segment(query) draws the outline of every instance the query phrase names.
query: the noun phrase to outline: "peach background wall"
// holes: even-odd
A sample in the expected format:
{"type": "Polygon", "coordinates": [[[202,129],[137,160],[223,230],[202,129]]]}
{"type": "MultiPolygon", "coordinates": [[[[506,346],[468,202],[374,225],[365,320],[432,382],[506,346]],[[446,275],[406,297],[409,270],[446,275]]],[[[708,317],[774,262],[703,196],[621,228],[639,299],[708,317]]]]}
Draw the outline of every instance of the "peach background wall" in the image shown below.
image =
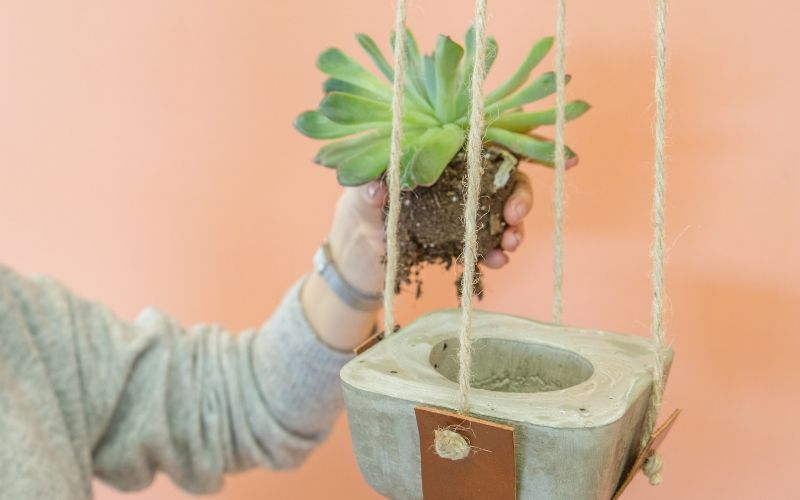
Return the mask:
{"type": "MultiPolygon", "coordinates": [[[[234,330],[259,323],[272,311],[284,289],[309,267],[309,258],[323,235],[339,190],[331,173],[310,163],[316,144],[292,131],[292,118],[319,101],[321,77],[312,64],[319,51],[332,44],[356,53],[352,33],[363,30],[384,42],[392,23],[391,1],[141,1],[135,2],[0,0],[0,260],[23,271],[52,273],[82,294],[105,301],[128,319],[148,303],[168,309],[185,323],[218,320],[234,330]]],[[[800,179],[797,148],[798,108],[797,6],[790,2],[675,1],[671,2],[670,39],[668,238],[669,335],[678,353],[664,407],[686,410],[664,449],[666,483],[653,490],[639,477],[628,498],[693,499],[800,498],[795,455],[798,448],[800,313],[800,179]]],[[[652,1],[569,2],[571,96],[590,100],[595,109],[568,129],[569,143],[582,155],[582,165],[568,175],[569,211],[566,236],[566,322],[645,335],[649,320],[648,259],[651,171],[652,1]]],[[[343,418],[325,444],[296,472],[253,471],[230,479],[218,499],[370,499],[376,497],[359,477],[343,418]]],[[[487,275],[489,294],[482,307],[547,319],[550,299],[550,171],[529,166],[538,200],[528,224],[527,242],[505,270],[487,275]]],[[[535,38],[552,32],[554,2],[490,1],[489,29],[499,39],[500,53],[490,84],[509,73],[535,38]]],[[[410,22],[427,48],[439,32],[461,36],[471,17],[471,1],[410,0],[410,22]]],[[[402,320],[455,301],[448,276],[432,271],[422,301],[402,300],[402,320]]],[[[150,489],[130,497],[146,500],[187,498],[162,477],[150,489]]],[[[97,497],[110,500],[124,496],[98,484],[97,497]]]]}

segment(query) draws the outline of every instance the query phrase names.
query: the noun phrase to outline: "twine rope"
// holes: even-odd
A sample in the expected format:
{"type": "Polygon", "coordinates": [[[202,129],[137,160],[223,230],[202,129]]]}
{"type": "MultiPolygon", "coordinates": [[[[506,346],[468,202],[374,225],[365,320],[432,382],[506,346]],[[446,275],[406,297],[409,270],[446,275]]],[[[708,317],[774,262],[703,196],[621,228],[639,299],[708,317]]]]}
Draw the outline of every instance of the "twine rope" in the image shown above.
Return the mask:
{"type": "Polygon", "coordinates": [[[648,478],[651,485],[656,486],[662,482],[662,477],[661,473],[663,465],[663,458],[658,454],[653,454],[645,461],[642,467],[644,473],[648,478]]]}
{"type": "Polygon", "coordinates": [[[405,50],[405,40],[406,0],[396,0],[395,33],[395,43],[393,52],[394,64],[393,92],[392,101],[392,125],[390,151],[390,157],[386,179],[388,191],[388,211],[386,223],[386,273],[384,287],[384,336],[390,336],[394,331],[395,322],[394,315],[394,299],[398,260],[398,247],[397,238],[400,210],[400,167],[401,145],[403,132],[402,127],[406,57],[405,50]]]}
{"type": "Polygon", "coordinates": [[[565,73],[566,61],[566,29],[565,25],[566,13],[565,0],[557,0],[555,65],[556,69],[556,119],[555,152],[554,162],[555,167],[554,202],[554,246],[553,269],[553,292],[552,315],[554,323],[561,324],[563,307],[563,243],[564,195],[565,160],[565,135],[566,77],[565,73]]]}
{"type": "MultiPolygon", "coordinates": [[[[651,219],[653,230],[653,240],[651,249],[652,265],[652,293],[651,334],[655,343],[655,354],[652,392],[645,418],[645,427],[640,447],[644,448],[654,431],[665,387],[666,346],[664,320],[664,250],[665,230],[664,223],[665,171],[665,161],[666,71],[666,23],[667,7],[666,0],[656,0],[657,4],[655,29],[656,39],[655,99],[654,140],[654,187],[651,219]]],[[[648,459],[643,470],[654,486],[661,481],[661,469],[663,461],[659,455],[655,454],[648,459]]]]}
{"type": "Polygon", "coordinates": [[[471,453],[471,448],[466,438],[454,430],[447,428],[434,430],[434,449],[439,457],[455,461],[465,459],[471,453]]]}
{"type": "MultiPolygon", "coordinates": [[[[459,335],[459,410],[463,415],[469,412],[472,351],[472,306],[477,258],[477,214],[483,170],[482,146],[484,119],[483,86],[485,75],[486,39],[486,0],[476,0],[475,32],[475,55],[471,83],[471,104],[470,127],[467,145],[467,188],[464,213],[465,225],[461,303],[462,323],[459,335]]],[[[645,419],[645,431],[640,445],[644,447],[653,433],[664,390],[666,344],[663,317],[664,290],[663,265],[664,260],[665,128],[666,102],[666,0],[657,0],[656,26],[655,125],[655,166],[652,216],[653,240],[651,251],[652,263],[652,288],[651,333],[655,341],[654,384],[645,419]]],[[[393,299],[396,279],[397,257],[397,229],[399,218],[400,178],[399,169],[402,132],[402,118],[405,72],[405,27],[406,9],[405,0],[397,0],[394,57],[395,72],[393,84],[391,148],[387,179],[389,194],[389,209],[387,219],[387,249],[384,299],[385,335],[390,335],[394,329],[393,299]]],[[[554,289],[553,317],[557,324],[561,322],[562,305],[563,179],[565,168],[564,133],[565,111],[565,0],[558,0],[556,52],[557,93],[555,168],[556,166],[554,289]]],[[[448,433],[440,432],[435,435],[436,452],[441,456],[452,459],[465,458],[463,442],[448,433]]],[[[645,463],[644,471],[654,485],[661,482],[662,457],[654,453],[645,463]]]]}
{"type": "Polygon", "coordinates": [[[474,26],[475,46],[473,69],[471,77],[471,104],[470,125],[467,146],[467,162],[466,197],[464,211],[465,233],[464,232],[463,271],[461,290],[461,327],[459,335],[459,384],[458,407],[461,414],[468,414],[470,405],[470,387],[472,356],[472,303],[475,281],[475,270],[478,256],[477,239],[478,221],[477,221],[483,165],[482,151],[483,139],[484,115],[483,85],[485,76],[486,42],[486,10],[487,0],[476,0],[476,10],[474,26]]]}

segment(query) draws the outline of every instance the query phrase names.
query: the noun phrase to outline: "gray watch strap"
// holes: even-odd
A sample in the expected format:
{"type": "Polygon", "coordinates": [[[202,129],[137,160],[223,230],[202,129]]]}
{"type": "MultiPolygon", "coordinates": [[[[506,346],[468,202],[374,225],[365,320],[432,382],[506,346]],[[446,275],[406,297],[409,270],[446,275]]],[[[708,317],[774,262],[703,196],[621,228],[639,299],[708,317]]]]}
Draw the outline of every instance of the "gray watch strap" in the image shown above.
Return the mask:
{"type": "Polygon", "coordinates": [[[315,269],[332,290],[344,303],[353,308],[362,311],[373,311],[379,309],[382,304],[382,294],[373,294],[364,292],[353,286],[345,280],[332,258],[328,243],[324,242],[315,253],[313,261],[315,269]]]}

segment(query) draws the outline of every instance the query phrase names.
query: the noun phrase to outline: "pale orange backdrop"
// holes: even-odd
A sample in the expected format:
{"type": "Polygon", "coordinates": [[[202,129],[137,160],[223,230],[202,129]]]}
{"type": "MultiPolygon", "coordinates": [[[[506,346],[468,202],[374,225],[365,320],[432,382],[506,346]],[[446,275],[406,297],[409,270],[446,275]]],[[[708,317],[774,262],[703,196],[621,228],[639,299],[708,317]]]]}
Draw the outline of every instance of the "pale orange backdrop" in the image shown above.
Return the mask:
{"type": "MultiPolygon", "coordinates": [[[[317,144],[292,130],[294,115],[317,104],[322,76],[313,68],[316,55],[330,44],[357,53],[353,33],[361,30],[384,42],[393,21],[393,2],[384,0],[292,1],[88,1],[0,0],[0,260],[19,269],[52,274],[87,296],[105,301],[128,319],[148,303],[168,309],[185,323],[219,320],[233,330],[261,323],[287,286],[310,268],[309,259],[326,230],[338,189],[332,173],[310,163],[317,144]]],[[[665,484],[653,490],[639,477],[627,498],[682,499],[800,499],[797,477],[800,329],[800,166],[798,162],[798,9],[793,2],[705,2],[671,1],[670,42],[668,225],[668,332],[677,354],[664,408],[683,407],[684,414],[665,446],[665,484]]],[[[649,321],[648,253],[652,142],[652,1],[570,1],[568,70],[575,75],[568,93],[592,102],[593,110],[568,128],[568,142],[581,154],[582,164],[568,175],[569,212],[566,230],[565,320],[572,324],[646,335],[649,321]]],[[[344,419],[340,419],[330,439],[296,472],[255,471],[229,478],[218,499],[376,499],[357,471],[344,419]]],[[[505,270],[487,275],[488,297],[481,307],[548,319],[550,294],[552,172],[529,166],[537,194],[536,210],[528,221],[527,242],[505,270]]],[[[490,84],[511,71],[534,39],[553,32],[554,1],[490,1],[489,30],[499,39],[500,53],[490,84]]],[[[437,32],[461,36],[472,15],[472,1],[410,0],[409,20],[424,47],[431,47],[437,32]]],[[[402,320],[455,302],[450,276],[430,272],[422,301],[402,300],[402,320]]],[[[150,489],[127,498],[147,500],[188,498],[162,476],[150,489]]],[[[97,498],[111,500],[124,496],[98,483],[97,498]]]]}

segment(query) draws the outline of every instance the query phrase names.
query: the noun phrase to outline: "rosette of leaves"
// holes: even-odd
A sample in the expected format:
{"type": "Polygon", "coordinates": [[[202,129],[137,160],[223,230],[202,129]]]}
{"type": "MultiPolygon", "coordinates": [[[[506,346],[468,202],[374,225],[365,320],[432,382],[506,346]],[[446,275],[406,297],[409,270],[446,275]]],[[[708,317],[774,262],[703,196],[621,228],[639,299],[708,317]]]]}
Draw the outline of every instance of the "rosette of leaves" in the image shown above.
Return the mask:
{"type": "MultiPolygon", "coordinates": [[[[339,184],[349,186],[360,185],[379,178],[387,168],[390,153],[391,113],[393,69],[372,38],[358,33],[355,38],[386,80],[380,78],[338,49],[332,48],[322,52],[316,66],[329,77],[323,85],[325,95],[318,109],[304,112],[295,120],[295,128],[313,139],[336,140],[323,146],[315,157],[315,162],[336,169],[339,184]]],[[[448,164],[464,145],[469,124],[470,86],[474,57],[474,33],[471,28],[466,34],[464,48],[445,35],[439,35],[434,53],[422,55],[412,33],[407,31],[406,44],[407,70],[404,101],[401,177],[404,189],[434,185],[448,164]]],[[[533,70],[547,54],[553,43],[552,37],[545,37],[535,43],[520,66],[506,81],[485,96],[486,141],[501,146],[517,156],[545,165],[553,165],[555,147],[551,141],[530,133],[538,127],[555,123],[556,110],[525,111],[521,107],[554,94],[556,86],[555,74],[547,71],[529,82],[533,70]]],[[[589,109],[585,101],[575,100],[566,105],[566,119],[574,119],[589,109]]],[[[486,71],[490,69],[498,53],[496,41],[491,37],[487,40],[486,71]]],[[[574,156],[570,148],[565,149],[566,158],[574,156]]]]}

